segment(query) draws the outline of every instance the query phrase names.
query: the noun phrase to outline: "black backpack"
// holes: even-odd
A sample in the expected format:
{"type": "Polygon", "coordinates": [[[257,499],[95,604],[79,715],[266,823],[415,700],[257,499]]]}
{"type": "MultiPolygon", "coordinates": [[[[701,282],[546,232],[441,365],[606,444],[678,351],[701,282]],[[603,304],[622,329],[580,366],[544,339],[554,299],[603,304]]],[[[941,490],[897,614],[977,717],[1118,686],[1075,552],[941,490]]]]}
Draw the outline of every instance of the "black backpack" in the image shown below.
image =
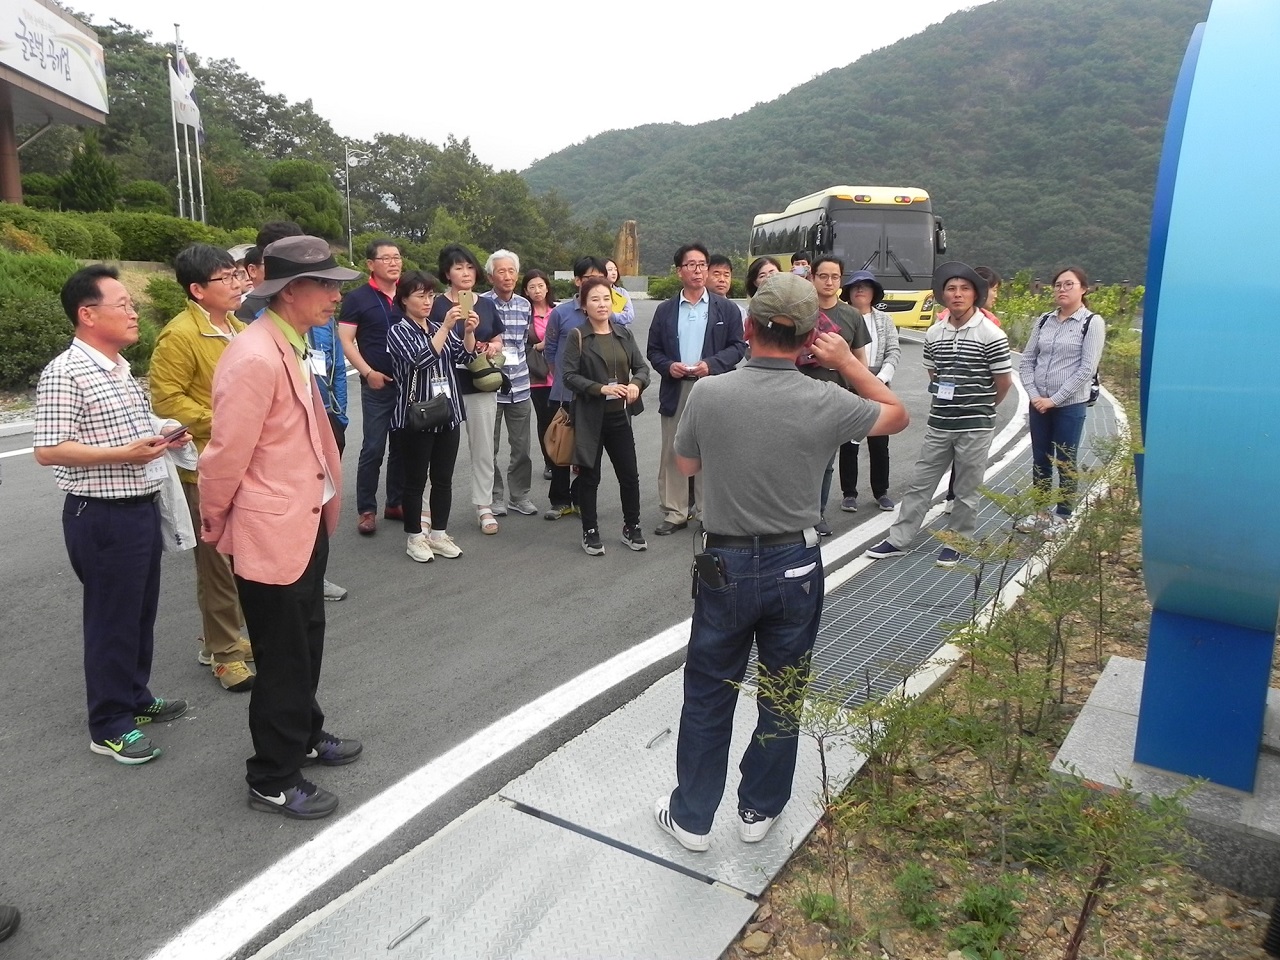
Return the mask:
{"type": "MultiPolygon", "coordinates": [[[[1091,382],[1087,406],[1094,406],[1100,394],[1101,386],[1098,372],[1096,368],[1091,382]]],[[[1082,327],[1082,340],[1087,335],[1090,323],[1097,314],[1091,313],[1084,321],[1082,327]]],[[[1048,319],[1054,314],[1052,310],[1041,317],[1037,326],[1037,331],[1041,330],[1048,319]]]]}

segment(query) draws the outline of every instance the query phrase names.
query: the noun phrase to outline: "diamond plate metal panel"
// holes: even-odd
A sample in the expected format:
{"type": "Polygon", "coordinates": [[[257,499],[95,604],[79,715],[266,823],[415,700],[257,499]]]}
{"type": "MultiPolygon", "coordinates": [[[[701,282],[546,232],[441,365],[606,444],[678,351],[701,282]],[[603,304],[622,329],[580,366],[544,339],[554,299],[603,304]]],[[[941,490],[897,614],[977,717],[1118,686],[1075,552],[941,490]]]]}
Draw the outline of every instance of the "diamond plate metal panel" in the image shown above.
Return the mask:
{"type": "Polygon", "coordinates": [[[489,800],[381,873],[335,909],[306,922],[273,952],[259,955],[277,960],[500,960],[558,960],[575,957],[715,959],[749,919],[757,904],[738,893],[711,885],[489,800]]]}
{"type": "MultiPolygon", "coordinates": [[[[599,722],[500,791],[500,795],[752,894],[760,894],[816,824],[820,811],[820,757],[812,740],[801,741],[791,801],[764,841],[745,846],[737,837],[737,781],[733,771],[752,735],[756,720],[756,701],[742,693],[738,698],[730,756],[730,774],[711,834],[711,849],[704,853],[689,852],[657,827],[653,815],[654,799],[674,788],[676,736],[683,699],[683,669],[660,680],[634,701],[599,722]]],[[[848,747],[829,749],[827,759],[832,782],[844,786],[862,764],[862,758],[848,747]]]]}

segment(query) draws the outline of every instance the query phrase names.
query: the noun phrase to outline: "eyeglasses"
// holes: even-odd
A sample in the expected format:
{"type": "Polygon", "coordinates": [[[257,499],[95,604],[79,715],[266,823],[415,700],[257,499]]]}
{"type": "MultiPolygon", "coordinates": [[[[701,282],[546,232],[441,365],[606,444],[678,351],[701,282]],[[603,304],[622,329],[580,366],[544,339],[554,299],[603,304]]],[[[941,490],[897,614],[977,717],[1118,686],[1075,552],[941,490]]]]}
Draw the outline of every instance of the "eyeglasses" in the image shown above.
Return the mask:
{"type": "Polygon", "coordinates": [[[135,304],[130,299],[116,303],[94,302],[85,305],[88,306],[94,306],[108,309],[123,310],[128,313],[136,313],[135,304]]]}
{"type": "Polygon", "coordinates": [[[682,269],[688,269],[694,271],[705,271],[709,264],[705,261],[699,262],[686,262],[680,265],[682,269]]]}
{"type": "Polygon", "coordinates": [[[398,255],[392,256],[381,256],[372,258],[374,261],[386,264],[401,263],[403,260],[402,256],[398,255]]]}
{"type": "Polygon", "coordinates": [[[814,274],[815,279],[826,281],[831,281],[838,282],[841,278],[841,274],[823,273],[814,274]]]}
{"type": "Polygon", "coordinates": [[[232,273],[221,276],[213,277],[209,278],[205,285],[211,284],[216,282],[220,282],[230,284],[242,278],[236,273],[232,273]]]}
{"type": "Polygon", "coordinates": [[[248,279],[249,275],[246,269],[237,268],[234,274],[236,279],[243,281],[248,279]]]}
{"type": "Polygon", "coordinates": [[[1056,290],[1068,290],[1077,286],[1076,281],[1072,280],[1068,281],[1055,282],[1052,287],[1056,290]]]}

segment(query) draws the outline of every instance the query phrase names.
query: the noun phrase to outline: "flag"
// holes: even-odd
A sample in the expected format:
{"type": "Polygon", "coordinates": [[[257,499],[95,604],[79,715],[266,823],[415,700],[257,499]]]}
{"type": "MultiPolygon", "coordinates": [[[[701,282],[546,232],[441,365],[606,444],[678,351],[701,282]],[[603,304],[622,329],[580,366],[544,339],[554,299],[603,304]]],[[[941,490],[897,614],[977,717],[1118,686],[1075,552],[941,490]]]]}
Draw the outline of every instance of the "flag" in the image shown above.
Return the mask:
{"type": "Polygon", "coordinates": [[[189,95],[193,94],[195,83],[194,75],[190,68],[185,56],[185,52],[178,52],[175,68],[177,76],[184,89],[189,95]]]}
{"type": "Polygon", "coordinates": [[[171,63],[168,69],[169,75],[171,99],[174,116],[179,124],[195,127],[198,131],[202,131],[200,112],[188,88],[175,70],[171,63]]]}

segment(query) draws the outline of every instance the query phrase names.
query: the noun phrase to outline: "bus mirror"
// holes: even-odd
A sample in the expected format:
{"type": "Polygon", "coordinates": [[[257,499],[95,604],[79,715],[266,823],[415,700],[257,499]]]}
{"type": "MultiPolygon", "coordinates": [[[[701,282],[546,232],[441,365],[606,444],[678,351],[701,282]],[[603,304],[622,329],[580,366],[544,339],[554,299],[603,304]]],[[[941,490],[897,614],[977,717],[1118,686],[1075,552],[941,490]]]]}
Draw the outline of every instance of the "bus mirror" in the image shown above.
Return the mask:
{"type": "Polygon", "coordinates": [[[832,226],[828,223],[822,223],[817,226],[814,249],[820,252],[827,252],[831,250],[832,246],[832,226]]]}
{"type": "Polygon", "coordinates": [[[946,231],[939,221],[936,227],[935,232],[935,249],[938,254],[945,254],[947,251],[947,242],[946,231]]]}

